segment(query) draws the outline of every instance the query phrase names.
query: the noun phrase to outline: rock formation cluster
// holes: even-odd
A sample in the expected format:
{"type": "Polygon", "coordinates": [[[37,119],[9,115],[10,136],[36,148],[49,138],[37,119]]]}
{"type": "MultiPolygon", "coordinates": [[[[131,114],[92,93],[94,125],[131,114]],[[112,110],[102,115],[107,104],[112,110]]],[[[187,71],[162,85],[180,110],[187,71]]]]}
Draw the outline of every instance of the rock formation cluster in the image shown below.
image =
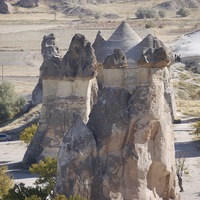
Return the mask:
{"type": "Polygon", "coordinates": [[[13,13],[13,8],[9,3],[4,0],[1,0],[0,3],[0,13],[5,14],[9,14],[13,13]]]}
{"type": "Polygon", "coordinates": [[[149,35],[142,41],[126,22],[122,23],[107,42],[99,33],[93,45],[81,34],[77,34],[73,37],[68,51],[62,60],[59,56],[59,51],[55,43],[53,35],[46,36],[41,44],[45,67],[41,67],[41,77],[43,85],[43,96],[41,116],[38,129],[24,157],[24,163],[30,164],[46,156],[58,157],[58,173],[55,191],[68,197],[73,194],[78,194],[89,200],[123,200],[178,199],[178,194],[176,190],[176,182],[174,142],[172,128],[172,117],[174,113],[173,91],[170,80],[170,59],[164,44],[155,37],[149,35]]]}

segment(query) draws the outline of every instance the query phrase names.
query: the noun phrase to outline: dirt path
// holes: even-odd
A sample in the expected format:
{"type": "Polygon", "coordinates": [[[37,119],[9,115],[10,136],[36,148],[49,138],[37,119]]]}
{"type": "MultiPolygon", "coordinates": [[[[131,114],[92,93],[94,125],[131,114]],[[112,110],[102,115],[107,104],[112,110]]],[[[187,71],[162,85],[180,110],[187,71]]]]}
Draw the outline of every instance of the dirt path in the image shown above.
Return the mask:
{"type": "Polygon", "coordinates": [[[11,142],[1,142],[0,145],[1,146],[0,151],[0,166],[4,165],[8,166],[8,170],[11,175],[14,179],[14,183],[18,183],[22,182],[25,183],[26,186],[30,186],[33,185],[33,184],[37,178],[37,176],[30,174],[28,170],[23,170],[20,163],[22,160],[25,152],[27,148],[26,144],[25,144],[20,141],[13,141],[11,142]]]}
{"type": "Polygon", "coordinates": [[[193,124],[191,123],[186,123],[182,122],[182,123],[174,125],[175,142],[176,158],[183,157],[187,158],[186,159],[185,165],[188,169],[189,170],[189,174],[187,175],[183,175],[183,184],[184,192],[181,193],[181,200],[199,200],[200,198],[200,168],[199,170],[200,164],[200,141],[194,141],[193,138],[194,136],[191,134],[193,130],[191,125],[193,124]]]}

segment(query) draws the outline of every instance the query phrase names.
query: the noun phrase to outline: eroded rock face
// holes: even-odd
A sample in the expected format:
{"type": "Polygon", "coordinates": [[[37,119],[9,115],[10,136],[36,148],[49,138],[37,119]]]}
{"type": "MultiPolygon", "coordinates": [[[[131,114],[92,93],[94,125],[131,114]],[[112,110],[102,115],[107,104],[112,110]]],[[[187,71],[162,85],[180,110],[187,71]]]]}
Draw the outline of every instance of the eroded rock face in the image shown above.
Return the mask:
{"type": "MultiPolygon", "coordinates": [[[[92,174],[82,176],[81,169],[76,172],[76,167],[72,171],[73,162],[70,164],[68,155],[75,151],[81,153],[73,159],[77,163],[81,164],[86,163],[87,151],[91,152],[91,146],[85,147],[84,151],[78,150],[78,146],[71,146],[70,153],[68,148],[62,148],[59,154],[59,160],[58,164],[59,168],[58,184],[56,189],[58,193],[63,193],[68,196],[70,194],[63,191],[78,191],[75,185],[69,183],[81,180],[90,180],[86,190],[91,192],[85,197],[92,200],[127,199],[125,200],[140,199],[148,200],[151,199],[178,199],[178,195],[176,191],[175,176],[175,161],[173,136],[170,110],[164,94],[165,92],[164,80],[166,75],[163,69],[156,68],[151,71],[152,76],[150,84],[140,85],[131,93],[122,88],[111,88],[107,87],[102,90],[97,102],[92,109],[85,134],[90,130],[91,140],[95,139],[96,148],[92,146],[97,151],[93,157],[93,162],[88,165],[86,172],[95,169],[92,174]],[[69,181],[70,174],[73,174],[73,178],[69,181]]],[[[62,147],[73,144],[73,136],[62,142],[62,147]]],[[[85,183],[79,184],[78,188],[85,187],[85,183]]],[[[84,196],[86,194],[79,189],[79,194],[84,196]]]]}
{"type": "Polygon", "coordinates": [[[96,58],[94,54],[94,50],[91,45],[91,43],[86,40],[85,36],[84,36],[80,34],[76,34],[72,39],[68,52],[67,52],[62,61],[62,73],[64,73],[64,76],[69,77],[92,77],[96,76],[97,69],[97,65],[96,58]]]}
{"type": "Polygon", "coordinates": [[[6,0],[1,0],[0,3],[0,13],[5,14],[9,14],[13,13],[13,7],[7,2],[4,1],[6,0]]]}
{"type": "Polygon", "coordinates": [[[27,8],[36,7],[38,6],[39,0],[20,0],[19,3],[20,6],[23,7],[27,8]]]}
{"type": "Polygon", "coordinates": [[[107,57],[105,59],[103,63],[104,68],[124,68],[128,66],[128,62],[127,61],[126,56],[121,49],[115,49],[112,55],[110,55],[107,57]]]}
{"type": "Polygon", "coordinates": [[[96,144],[94,137],[91,131],[87,127],[80,117],[77,116],[72,126],[69,131],[65,136],[62,144],[60,149],[58,159],[60,164],[59,167],[59,172],[63,172],[58,174],[59,178],[56,187],[57,191],[68,196],[75,194],[84,194],[87,199],[91,199],[90,195],[92,190],[91,185],[93,181],[94,176],[95,168],[94,162],[97,155],[96,144]],[[67,171],[63,171],[62,169],[67,167],[68,169],[67,171]],[[66,178],[69,180],[65,186],[66,178]],[[77,173],[73,173],[75,168],[77,173]],[[67,159],[63,160],[63,158],[64,157],[67,159]],[[73,184],[73,191],[72,189],[73,184]]]}

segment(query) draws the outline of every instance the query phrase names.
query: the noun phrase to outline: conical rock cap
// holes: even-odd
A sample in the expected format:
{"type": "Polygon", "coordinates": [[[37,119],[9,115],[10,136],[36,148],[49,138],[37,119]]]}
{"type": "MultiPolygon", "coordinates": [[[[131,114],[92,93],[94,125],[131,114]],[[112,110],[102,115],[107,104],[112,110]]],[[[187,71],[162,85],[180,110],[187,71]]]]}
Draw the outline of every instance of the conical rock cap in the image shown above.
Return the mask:
{"type": "Polygon", "coordinates": [[[103,41],[103,40],[97,44],[97,40],[95,40],[95,42],[93,45],[93,46],[95,50],[95,54],[99,62],[103,62],[105,58],[109,55],[113,54],[113,51],[116,49],[121,49],[126,55],[126,51],[127,52],[141,41],[141,39],[135,32],[127,23],[123,21],[111,36],[107,41],[103,41]]]}

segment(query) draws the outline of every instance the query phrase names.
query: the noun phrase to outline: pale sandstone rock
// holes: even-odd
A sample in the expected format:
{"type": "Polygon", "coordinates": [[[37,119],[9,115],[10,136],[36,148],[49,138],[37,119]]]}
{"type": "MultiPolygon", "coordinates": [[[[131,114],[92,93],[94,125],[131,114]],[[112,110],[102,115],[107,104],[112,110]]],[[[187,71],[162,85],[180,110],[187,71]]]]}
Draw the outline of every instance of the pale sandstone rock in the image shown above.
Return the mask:
{"type": "Polygon", "coordinates": [[[124,68],[128,66],[128,62],[127,61],[126,56],[122,50],[120,49],[115,49],[113,52],[113,54],[106,57],[103,63],[104,68],[124,68]]]}

